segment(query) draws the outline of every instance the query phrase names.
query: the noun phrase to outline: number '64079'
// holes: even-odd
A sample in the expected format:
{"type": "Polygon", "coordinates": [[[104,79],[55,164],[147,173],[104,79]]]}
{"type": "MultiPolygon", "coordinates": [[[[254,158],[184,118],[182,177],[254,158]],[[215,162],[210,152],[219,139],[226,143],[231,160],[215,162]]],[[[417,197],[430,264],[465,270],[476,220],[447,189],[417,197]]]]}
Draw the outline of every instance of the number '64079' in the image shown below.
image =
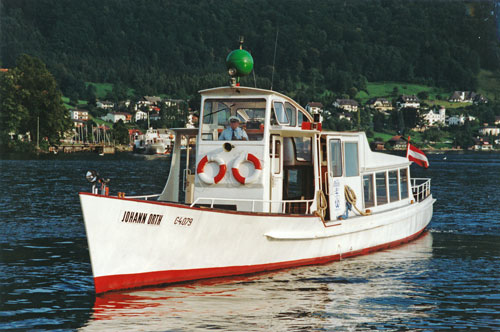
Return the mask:
{"type": "Polygon", "coordinates": [[[179,216],[175,218],[174,223],[174,224],[178,225],[189,226],[192,224],[193,220],[193,218],[185,217],[181,217],[179,216]]]}

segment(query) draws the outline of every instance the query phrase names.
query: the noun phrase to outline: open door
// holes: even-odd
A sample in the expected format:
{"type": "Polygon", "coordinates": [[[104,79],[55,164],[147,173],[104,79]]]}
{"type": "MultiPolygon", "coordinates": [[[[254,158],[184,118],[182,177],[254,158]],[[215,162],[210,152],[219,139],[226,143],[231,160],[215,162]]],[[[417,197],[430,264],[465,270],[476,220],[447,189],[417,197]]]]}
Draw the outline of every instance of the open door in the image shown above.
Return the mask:
{"type": "MultiPolygon", "coordinates": [[[[271,172],[270,178],[271,182],[270,189],[271,187],[270,198],[273,201],[281,201],[283,193],[283,138],[276,135],[271,135],[271,154],[270,158],[271,162],[270,172],[271,172]]],[[[277,202],[275,203],[270,203],[270,212],[282,212],[282,204],[277,202]]]]}
{"type": "Polygon", "coordinates": [[[343,163],[342,156],[343,156],[342,149],[342,143],[340,138],[328,137],[327,142],[328,169],[327,176],[328,189],[326,193],[328,196],[329,208],[330,216],[326,216],[327,219],[332,220],[336,220],[341,216],[345,214],[346,209],[346,205],[344,191],[343,163]]]}

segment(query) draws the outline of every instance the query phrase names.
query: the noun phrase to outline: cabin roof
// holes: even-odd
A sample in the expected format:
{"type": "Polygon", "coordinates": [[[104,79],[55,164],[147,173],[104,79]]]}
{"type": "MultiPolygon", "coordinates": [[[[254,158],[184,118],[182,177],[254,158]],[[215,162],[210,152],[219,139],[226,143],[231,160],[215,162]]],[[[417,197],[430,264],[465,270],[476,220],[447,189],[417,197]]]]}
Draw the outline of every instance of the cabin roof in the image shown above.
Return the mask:
{"type": "Polygon", "coordinates": [[[369,145],[365,132],[345,132],[323,131],[322,134],[327,136],[354,137],[358,139],[361,154],[362,153],[360,166],[363,167],[366,172],[383,170],[392,168],[396,168],[409,165],[410,163],[407,158],[390,154],[372,151],[369,145]]]}
{"type": "Polygon", "coordinates": [[[246,96],[250,97],[265,96],[269,96],[274,95],[284,99],[292,104],[292,105],[301,110],[306,114],[311,122],[313,121],[313,118],[307,110],[295,101],[289,97],[276,91],[264,89],[248,87],[238,86],[227,86],[223,87],[220,87],[208,89],[200,90],[199,93],[204,96],[223,96],[228,98],[246,96]]]}

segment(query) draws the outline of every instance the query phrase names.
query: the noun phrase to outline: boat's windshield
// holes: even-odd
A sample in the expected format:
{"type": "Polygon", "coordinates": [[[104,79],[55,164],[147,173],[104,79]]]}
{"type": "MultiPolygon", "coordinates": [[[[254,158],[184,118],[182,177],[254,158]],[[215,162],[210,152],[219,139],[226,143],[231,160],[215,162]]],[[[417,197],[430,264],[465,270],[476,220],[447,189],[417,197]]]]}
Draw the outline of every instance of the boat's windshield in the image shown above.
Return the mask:
{"type": "MultiPolygon", "coordinates": [[[[202,140],[218,140],[221,136],[226,128],[230,128],[230,117],[237,117],[239,121],[239,128],[247,134],[249,140],[263,140],[266,104],[266,99],[206,99],[203,106],[202,127],[202,140]]],[[[241,137],[241,132],[237,132],[238,137],[241,137]]]]}

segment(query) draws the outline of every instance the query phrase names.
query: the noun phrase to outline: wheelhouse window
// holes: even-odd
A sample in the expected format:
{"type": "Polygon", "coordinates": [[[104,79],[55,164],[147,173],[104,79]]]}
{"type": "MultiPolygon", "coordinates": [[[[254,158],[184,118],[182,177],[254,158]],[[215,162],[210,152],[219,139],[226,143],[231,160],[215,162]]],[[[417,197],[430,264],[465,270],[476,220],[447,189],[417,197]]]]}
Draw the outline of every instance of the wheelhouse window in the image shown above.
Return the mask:
{"type": "Polygon", "coordinates": [[[375,205],[374,196],[373,175],[374,174],[370,174],[366,175],[363,175],[363,188],[364,198],[365,208],[372,207],[375,205]]]}
{"type": "Polygon", "coordinates": [[[229,125],[229,117],[236,116],[240,121],[240,128],[245,130],[250,140],[263,140],[265,117],[266,103],[265,99],[206,99],[203,106],[202,127],[202,140],[208,141],[217,140],[222,131],[229,125]]]}
{"type": "Polygon", "coordinates": [[[399,172],[400,189],[401,193],[401,199],[405,199],[408,198],[408,171],[405,167],[405,169],[400,169],[399,172]]]}
{"type": "Polygon", "coordinates": [[[297,111],[295,107],[291,104],[287,102],[285,104],[285,109],[289,122],[290,126],[296,126],[297,120],[297,111]]]}
{"type": "Polygon", "coordinates": [[[303,122],[305,122],[309,121],[307,117],[303,112],[299,110],[297,116],[297,122],[298,126],[301,126],[303,122]]]}
{"type": "Polygon", "coordinates": [[[312,161],[312,141],[311,137],[294,137],[293,140],[294,141],[296,160],[299,161],[312,161]]]}
{"type": "Polygon", "coordinates": [[[398,170],[388,171],[389,190],[390,198],[390,202],[398,201],[399,200],[399,196],[398,175],[398,170]]]}
{"type": "Polygon", "coordinates": [[[335,139],[331,139],[333,140],[330,140],[330,156],[331,176],[334,177],[341,177],[342,175],[342,167],[341,148],[341,144],[340,140],[335,139]]]}
{"type": "Polygon", "coordinates": [[[273,102],[273,108],[275,117],[279,125],[284,125],[289,124],[289,120],[284,107],[283,103],[279,102],[273,102]]]}
{"type": "Polygon", "coordinates": [[[387,194],[386,179],[386,172],[378,172],[380,173],[376,173],[376,185],[377,201],[377,205],[387,204],[388,200],[387,194]]]}
{"type": "Polygon", "coordinates": [[[350,177],[353,176],[358,176],[359,174],[358,157],[358,144],[353,142],[346,142],[345,145],[345,158],[346,176],[350,177]]]}

